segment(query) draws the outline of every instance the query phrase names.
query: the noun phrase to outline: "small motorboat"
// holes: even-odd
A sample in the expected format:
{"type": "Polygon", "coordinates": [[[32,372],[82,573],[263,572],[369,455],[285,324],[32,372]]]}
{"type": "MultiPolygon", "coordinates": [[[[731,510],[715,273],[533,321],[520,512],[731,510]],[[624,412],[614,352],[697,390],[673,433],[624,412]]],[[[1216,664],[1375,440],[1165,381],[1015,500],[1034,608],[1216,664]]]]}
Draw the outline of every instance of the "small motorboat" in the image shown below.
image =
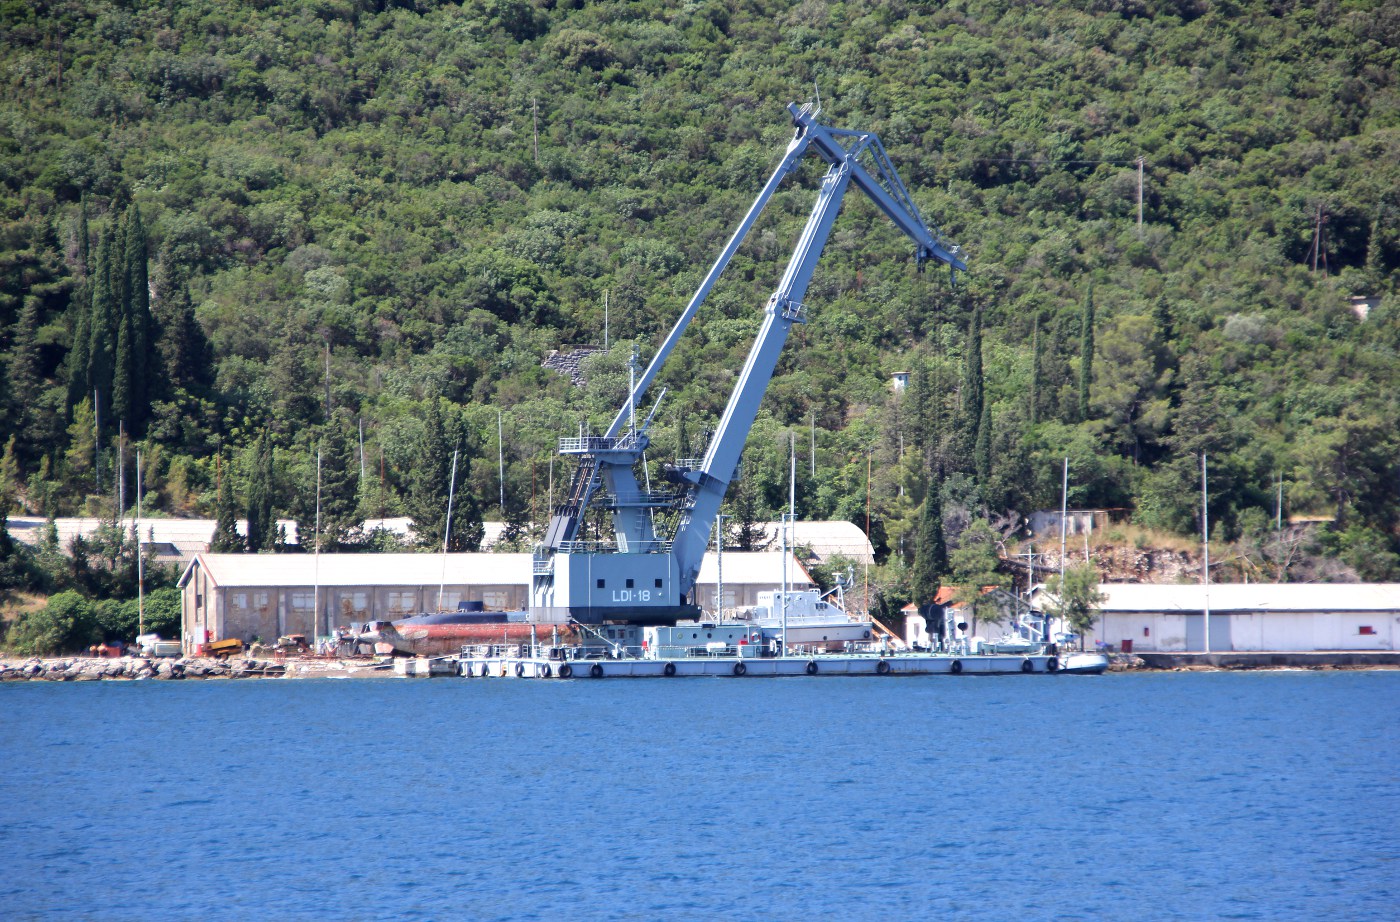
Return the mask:
{"type": "Polygon", "coordinates": [[[1107,654],[1100,652],[1071,652],[1062,657],[1059,672],[1069,674],[1079,674],[1096,675],[1104,673],[1111,663],[1107,654]]]}

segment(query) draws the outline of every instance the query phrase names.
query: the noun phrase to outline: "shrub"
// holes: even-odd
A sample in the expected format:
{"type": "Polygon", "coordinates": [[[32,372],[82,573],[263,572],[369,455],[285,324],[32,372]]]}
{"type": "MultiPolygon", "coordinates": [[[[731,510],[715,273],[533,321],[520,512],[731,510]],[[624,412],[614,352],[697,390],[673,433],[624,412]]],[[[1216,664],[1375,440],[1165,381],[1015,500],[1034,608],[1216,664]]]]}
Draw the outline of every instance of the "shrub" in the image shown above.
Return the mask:
{"type": "Polygon", "coordinates": [[[76,592],[70,590],[51,596],[45,608],[25,614],[9,633],[9,644],[14,651],[27,655],[52,655],[57,653],[82,650],[100,639],[100,630],[92,604],[76,592]]]}

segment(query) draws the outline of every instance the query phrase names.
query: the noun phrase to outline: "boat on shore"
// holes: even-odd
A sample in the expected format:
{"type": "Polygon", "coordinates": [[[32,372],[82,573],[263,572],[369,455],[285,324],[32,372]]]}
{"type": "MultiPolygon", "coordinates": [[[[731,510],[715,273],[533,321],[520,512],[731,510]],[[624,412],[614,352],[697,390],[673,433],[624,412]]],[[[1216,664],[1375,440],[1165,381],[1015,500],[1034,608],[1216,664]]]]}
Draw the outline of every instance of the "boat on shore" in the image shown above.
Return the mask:
{"type": "Polygon", "coordinates": [[[1104,673],[1110,667],[1110,659],[1107,654],[1100,652],[1070,652],[1063,657],[1061,665],[1061,671],[1067,674],[1096,675],[1104,673]]]}

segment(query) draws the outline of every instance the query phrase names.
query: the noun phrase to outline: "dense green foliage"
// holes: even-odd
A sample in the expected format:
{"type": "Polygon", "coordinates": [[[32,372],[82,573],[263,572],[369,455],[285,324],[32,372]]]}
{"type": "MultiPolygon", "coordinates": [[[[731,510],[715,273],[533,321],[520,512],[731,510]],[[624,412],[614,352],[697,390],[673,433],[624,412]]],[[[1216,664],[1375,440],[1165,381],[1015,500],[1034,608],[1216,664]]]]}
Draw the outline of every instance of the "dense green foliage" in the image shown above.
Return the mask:
{"type": "MultiPolygon", "coordinates": [[[[1070,457],[1073,505],[1129,506],[1142,524],[1188,533],[1196,527],[1199,453],[1211,456],[1213,521],[1228,539],[1270,504],[1280,474],[1289,510],[1336,516],[1327,549],[1373,578],[1399,577],[1400,307],[1400,13],[1386,0],[1096,0],[1043,6],[1002,2],[564,2],[540,1],[2,2],[3,95],[0,99],[0,445],[10,441],[3,492],[34,512],[112,511],[121,426],[143,449],[146,504],[173,514],[250,514],[256,548],[272,547],[271,516],[294,515],[308,544],[320,451],[326,546],[356,546],[360,517],[410,513],[439,545],[451,451],[462,448],[452,546],[474,541],[482,515],[526,523],[546,520],[556,437],[605,424],[622,400],[632,339],[646,349],[669,326],[761,184],[791,130],[781,106],[818,88],[832,123],[877,131],[923,212],[964,247],[973,270],[959,287],[913,272],[906,242],[868,202],[849,197],[807,299],[812,322],[795,333],[750,439],[742,482],[762,513],[784,507],[789,432],[815,439],[815,475],[799,486],[799,514],[865,522],[867,458],[874,454],[871,531],[881,552],[912,558],[926,484],[938,477],[951,556],[967,521],[1058,506],[1060,459],[1070,457]],[[605,296],[613,351],[589,362],[586,391],[540,366],[551,348],[603,341],[605,296]],[[496,411],[504,413],[504,503],[496,468],[496,411]],[[1353,294],[1383,299],[1363,323],[1348,307],[1353,294]],[[886,386],[893,371],[912,373],[904,395],[886,386]],[[1138,228],[1138,157],[1143,157],[1143,224],[1138,228]]],[[[783,188],[667,368],[652,457],[698,454],[696,437],[716,420],[821,174],[812,162],[783,188]]]]}

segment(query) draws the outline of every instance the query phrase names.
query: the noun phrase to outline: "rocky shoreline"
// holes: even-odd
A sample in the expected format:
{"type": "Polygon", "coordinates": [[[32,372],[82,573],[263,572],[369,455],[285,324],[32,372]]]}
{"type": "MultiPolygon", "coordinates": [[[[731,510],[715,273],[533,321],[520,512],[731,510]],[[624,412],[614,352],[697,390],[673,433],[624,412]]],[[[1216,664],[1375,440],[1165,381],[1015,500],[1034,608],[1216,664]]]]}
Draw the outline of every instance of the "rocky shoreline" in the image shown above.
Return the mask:
{"type": "Polygon", "coordinates": [[[289,656],[284,658],[238,657],[225,659],[201,657],[163,658],[126,657],[110,658],[72,656],[57,658],[0,659],[0,682],[31,681],[66,682],[168,680],[276,679],[369,677],[391,675],[390,664],[368,658],[340,659],[289,656]]]}
{"type": "Polygon", "coordinates": [[[261,678],[282,677],[288,673],[287,664],[266,660],[239,658],[226,660],[203,658],[153,659],[137,657],[104,658],[76,657],[47,659],[35,657],[23,660],[0,660],[0,682],[11,681],[106,681],[261,678]]]}

